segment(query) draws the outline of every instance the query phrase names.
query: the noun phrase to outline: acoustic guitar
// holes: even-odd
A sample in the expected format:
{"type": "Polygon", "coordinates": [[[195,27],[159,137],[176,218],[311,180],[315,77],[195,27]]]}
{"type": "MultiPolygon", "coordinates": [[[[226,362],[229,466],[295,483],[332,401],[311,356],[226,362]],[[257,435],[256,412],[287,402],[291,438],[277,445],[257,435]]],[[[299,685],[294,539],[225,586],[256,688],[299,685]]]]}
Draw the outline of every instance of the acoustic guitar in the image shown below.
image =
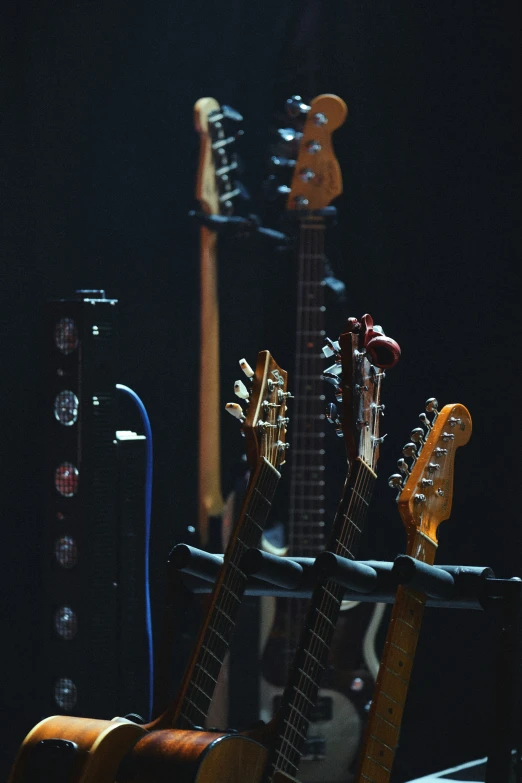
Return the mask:
{"type": "MultiPolygon", "coordinates": [[[[292,437],[293,448],[287,471],[289,486],[287,510],[287,548],[275,547],[272,539],[264,540],[263,547],[271,553],[314,557],[326,544],[329,497],[339,495],[328,488],[332,478],[326,470],[328,439],[324,437],[324,404],[320,380],[323,363],[321,348],[326,332],[326,272],[325,238],[334,208],[328,205],[342,192],[342,175],[332,144],[332,134],[346,121],[347,106],[339,96],[325,94],[316,97],[308,107],[295,97],[288,102],[289,111],[301,115],[297,118],[298,128],[280,128],[280,137],[273,160],[281,167],[295,166],[286,202],[286,221],[297,235],[295,357],[293,371],[295,400],[293,410],[292,437]]],[[[356,755],[365,705],[380,662],[375,651],[375,639],[383,614],[384,606],[344,601],[332,645],[331,660],[312,716],[310,730],[302,754],[300,774],[303,783],[336,783],[347,779],[347,772],[356,755]],[[344,727],[353,726],[353,741],[347,742],[344,727]]],[[[262,598],[261,603],[261,645],[262,664],[259,686],[261,719],[268,722],[278,710],[307,611],[307,600],[262,598]]]]}
{"type": "MultiPolygon", "coordinates": [[[[427,400],[427,412],[433,413],[433,420],[429,420],[426,413],[420,414],[426,429],[418,427],[411,432],[411,441],[405,445],[402,453],[414,463],[410,467],[404,458],[399,459],[400,474],[394,474],[389,481],[391,486],[399,489],[398,501],[399,511],[407,533],[407,555],[433,566],[437,549],[437,530],[440,523],[449,518],[452,504],[455,450],[469,441],[472,429],[469,411],[461,404],[447,405],[438,413],[436,399],[427,400]]],[[[391,617],[367,724],[356,783],[389,783],[423,615],[426,598],[424,594],[404,586],[399,586],[391,617]]]]}
{"type": "MultiPolygon", "coordinates": [[[[202,744],[214,744],[216,734],[190,730],[204,723],[224,658],[230,643],[247,578],[238,565],[245,550],[258,546],[280,476],[279,468],[285,462],[287,425],[286,406],[288,397],[286,372],[278,366],[268,351],[258,353],[255,373],[243,359],[242,364],[250,389],[238,380],[236,387],[248,404],[246,413],[235,402],[226,406],[241,422],[251,474],[240,516],[232,533],[199,635],[176,698],[156,720],[142,727],[120,718],[109,721],[63,716],[52,716],[39,723],[26,737],[16,759],[8,783],[41,783],[43,770],[53,769],[45,778],[56,783],[112,783],[121,774],[117,771],[124,756],[141,737],[145,741],[125,763],[122,780],[139,778],[140,763],[150,750],[162,744],[162,737],[179,749],[181,771],[186,760],[205,752],[202,744]],[[171,732],[173,726],[191,731],[171,732]]],[[[153,780],[154,764],[147,761],[145,780],[153,780]]]]}
{"type": "MultiPolygon", "coordinates": [[[[242,734],[162,729],[161,722],[135,744],[124,761],[117,776],[118,783],[212,783],[218,780],[222,783],[289,783],[295,780],[299,757],[318,692],[320,676],[325,667],[335,624],[341,605],[342,590],[329,580],[319,584],[314,593],[307,617],[302,640],[282,705],[276,717],[267,726],[242,734]]],[[[380,446],[379,423],[381,413],[380,392],[383,375],[381,365],[394,366],[400,352],[398,345],[374,328],[371,316],[364,316],[360,322],[350,318],[348,332],[340,337],[339,343],[330,343],[336,361],[330,370],[330,376],[335,382],[337,397],[344,400],[343,422],[339,421],[332,405],[328,411],[333,422],[344,435],[351,463],[342,499],[329,542],[331,550],[350,556],[361,533],[375,475],[374,471],[380,446]]],[[[212,671],[213,679],[199,678],[199,689],[190,688],[182,712],[174,705],[168,719],[182,727],[197,721],[208,702],[207,685],[211,688],[216,674],[212,671]]],[[[195,650],[206,650],[210,640],[203,631],[195,650]]],[[[284,450],[278,436],[274,443],[277,454],[284,450]]],[[[268,402],[267,412],[273,410],[268,402]]],[[[241,573],[241,584],[246,580],[241,573]]]]}

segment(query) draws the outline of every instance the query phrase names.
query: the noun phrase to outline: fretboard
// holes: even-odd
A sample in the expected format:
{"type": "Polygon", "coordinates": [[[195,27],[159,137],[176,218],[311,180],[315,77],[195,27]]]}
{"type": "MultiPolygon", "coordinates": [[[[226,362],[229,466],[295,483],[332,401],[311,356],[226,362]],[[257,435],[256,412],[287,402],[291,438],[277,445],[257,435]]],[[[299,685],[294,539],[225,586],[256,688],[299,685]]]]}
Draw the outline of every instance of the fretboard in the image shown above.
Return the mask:
{"type": "Polygon", "coordinates": [[[259,546],[260,540],[280,476],[279,472],[263,457],[251,477],[240,517],[230,538],[222,567],[212,593],[210,608],[200,631],[192,658],[188,666],[179,692],[174,703],[163,715],[155,728],[192,728],[204,724],[224,658],[228,650],[234,630],[238,612],[248,578],[238,566],[242,556],[247,549],[259,546]]]}
{"type": "MultiPolygon", "coordinates": [[[[271,752],[267,770],[267,780],[271,781],[274,774],[279,770],[292,775],[296,774],[317,697],[322,675],[328,664],[328,658],[336,623],[339,615],[344,589],[332,580],[326,580],[315,587],[307,612],[303,630],[281,706],[276,716],[277,738],[271,752]]],[[[363,529],[376,475],[363,461],[358,459],[346,482],[342,499],[329,538],[328,549],[337,554],[353,559],[363,529]]]]}
{"type": "MultiPolygon", "coordinates": [[[[422,593],[400,586],[396,596],[367,723],[357,779],[357,783],[389,783],[403,715],[426,599],[422,593]]],[[[418,533],[409,542],[407,554],[433,565],[437,548],[434,542],[418,533]]]]}
{"type": "Polygon", "coordinates": [[[289,554],[295,556],[314,556],[324,543],[325,492],[324,488],[325,438],[324,392],[321,377],[324,361],[321,351],[325,334],[324,277],[324,218],[312,216],[300,222],[300,230],[297,275],[297,310],[294,379],[294,398],[292,428],[292,454],[290,460],[288,526],[288,538],[289,554]]]}

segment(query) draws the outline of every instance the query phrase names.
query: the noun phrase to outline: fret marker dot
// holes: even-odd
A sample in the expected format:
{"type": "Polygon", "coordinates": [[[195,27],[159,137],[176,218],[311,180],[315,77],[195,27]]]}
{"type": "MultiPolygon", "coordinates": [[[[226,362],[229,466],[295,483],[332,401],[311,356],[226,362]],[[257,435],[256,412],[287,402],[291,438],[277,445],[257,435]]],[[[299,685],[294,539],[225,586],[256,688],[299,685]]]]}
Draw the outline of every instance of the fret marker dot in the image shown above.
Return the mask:
{"type": "Polygon", "coordinates": [[[393,712],[393,708],[390,707],[388,710],[389,714],[391,715],[393,712]]]}
{"type": "Polygon", "coordinates": [[[380,757],[384,756],[384,752],[382,750],[380,751],[379,752],[379,756],[382,756],[380,757]]]}
{"type": "Polygon", "coordinates": [[[399,666],[402,667],[403,665],[403,661],[399,661],[399,666]]]}

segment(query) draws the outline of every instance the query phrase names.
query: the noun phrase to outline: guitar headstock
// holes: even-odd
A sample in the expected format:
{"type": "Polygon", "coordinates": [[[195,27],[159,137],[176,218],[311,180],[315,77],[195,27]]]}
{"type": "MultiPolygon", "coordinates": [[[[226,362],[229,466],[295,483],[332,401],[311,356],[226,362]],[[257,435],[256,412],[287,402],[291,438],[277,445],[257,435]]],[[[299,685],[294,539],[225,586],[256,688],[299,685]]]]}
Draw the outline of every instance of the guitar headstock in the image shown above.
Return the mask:
{"type": "Polygon", "coordinates": [[[252,472],[263,457],[277,470],[285,461],[285,455],[289,445],[286,441],[286,433],[289,420],[287,413],[287,400],[293,396],[287,390],[287,372],[280,368],[268,351],[262,351],[258,354],[255,372],[243,358],[239,362],[247,380],[247,385],[240,380],[236,381],[234,388],[236,395],[247,403],[246,411],[237,403],[228,403],[225,409],[241,422],[243,434],[246,440],[247,459],[252,472]]]}
{"type": "Polygon", "coordinates": [[[287,113],[291,116],[294,127],[278,128],[278,141],[273,148],[275,153],[271,158],[272,166],[280,171],[293,170],[290,186],[278,183],[279,177],[274,174],[270,175],[265,185],[267,197],[272,199],[279,195],[286,194],[286,209],[290,211],[303,210],[319,210],[327,207],[342,191],[342,181],[341,172],[332,145],[332,133],[343,124],[347,115],[347,107],[343,100],[336,95],[322,94],[313,99],[310,105],[305,104],[298,95],[287,100],[287,113]]]}
{"type": "Polygon", "coordinates": [[[319,210],[329,205],[333,199],[342,193],[342,178],[340,168],[332,146],[332,133],[343,124],[347,115],[347,107],[344,101],[336,95],[322,94],[312,100],[307,114],[299,144],[299,150],[287,202],[287,209],[319,210]]]}
{"type": "Polygon", "coordinates": [[[472,431],[471,417],[467,409],[461,404],[447,404],[439,413],[437,399],[429,398],[426,404],[426,413],[420,414],[419,418],[424,426],[415,428],[411,433],[411,440],[403,448],[404,457],[399,460],[398,465],[400,472],[390,477],[388,485],[399,490],[397,500],[400,514],[408,534],[420,531],[433,542],[437,543],[437,529],[439,524],[450,516],[453,492],[453,482],[454,462],[456,449],[468,442],[472,431]]]}
{"type": "Polygon", "coordinates": [[[239,122],[243,119],[239,113],[227,106],[221,106],[214,98],[206,97],[198,100],[194,107],[194,116],[195,126],[200,136],[200,151],[196,189],[196,196],[204,213],[216,215],[232,215],[234,210],[233,199],[242,194],[242,187],[235,178],[238,167],[237,156],[232,150],[237,133],[228,132],[227,121],[239,122]]]}
{"type": "Polygon", "coordinates": [[[366,314],[359,321],[353,318],[348,319],[347,331],[340,336],[337,342],[328,341],[323,353],[328,357],[335,356],[335,363],[323,372],[323,378],[334,385],[336,398],[342,402],[342,416],[338,418],[336,406],[330,402],[327,408],[327,417],[336,427],[338,435],[344,438],[349,462],[353,463],[359,457],[374,471],[379,457],[379,448],[385,436],[380,436],[380,421],[385,407],[380,401],[381,385],[385,375],[384,370],[393,367],[400,357],[400,346],[393,340],[385,336],[381,327],[375,326],[370,315],[366,314]]]}

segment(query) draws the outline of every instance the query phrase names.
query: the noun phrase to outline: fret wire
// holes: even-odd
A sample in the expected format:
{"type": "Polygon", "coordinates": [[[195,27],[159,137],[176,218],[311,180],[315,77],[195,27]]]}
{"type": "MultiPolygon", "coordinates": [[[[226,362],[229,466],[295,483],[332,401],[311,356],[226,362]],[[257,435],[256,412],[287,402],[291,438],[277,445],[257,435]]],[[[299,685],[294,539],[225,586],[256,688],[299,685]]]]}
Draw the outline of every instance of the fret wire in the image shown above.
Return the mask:
{"type": "Polygon", "coordinates": [[[180,712],[184,719],[195,725],[201,722],[199,715],[194,715],[194,709],[205,716],[208,709],[223,660],[226,654],[235,625],[235,620],[247,579],[237,564],[245,549],[258,543],[262,528],[257,522],[258,518],[266,519],[271,506],[268,496],[273,498],[279,477],[268,462],[263,461],[260,466],[253,491],[252,491],[242,517],[241,530],[233,533],[225,558],[222,581],[215,591],[215,599],[213,609],[205,630],[197,658],[194,663],[191,677],[185,689],[180,712]],[[220,649],[215,648],[215,636],[221,641],[220,649]],[[210,655],[209,647],[213,647],[217,652],[210,655]],[[238,535],[241,532],[247,543],[238,535]],[[213,684],[208,683],[204,678],[209,678],[213,684]],[[202,698],[208,703],[202,705],[202,698]],[[210,673],[208,669],[212,670],[216,676],[210,673]]]}
{"type": "MultiPolygon", "coordinates": [[[[315,587],[310,607],[316,611],[316,617],[311,617],[312,611],[307,614],[306,626],[313,629],[315,635],[306,639],[306,628],[303,633],[302,644],[303,652],[298,653],[293,674],[282,701],[291,704],[298,700],[300,692],[305,691],[311,696],[310,702],[314,703],[319,689],[319,682],[311,674],[310,659],[306,651],[314,652],[318,637],[322,637],[329,648],[340,606],[343,588],[329,580],[325,591],[322,585],[315,587]],[[293,683],[294,678],[299,684],[293,683]]],[[[352,517],[356,517],[360,524],[355,526],[359,532],[362,528],[363,516],[367,510],[369,496],[374,482],[373,474],[365,469],[364,463],[358,462],[353,488],[347,485],[341,508],[346,504],[348,508],[346,513],[337,514],[331,536],[344,546],[346,540],[350,541],[353,528],[349,525],[352,517]],[[340,525],[342,530],[336,530],[340,525]]],[[[275,750],[276,767],[279,766],[277,760],[280,752],[284,753],[285,744],[288,739],[288,732],[285,731],[275,750]]],[[[283,714],[277,716],[279,720],[287,720],[291,710],[286,709],[283,714]]],[[[302,711],[309,715],[307,724],[310,720],[311,712],[310,704],[302,711]]]]}
{"type": "MultiPolygon", "coordinates": [[[[395,601],[382,656],[361,754],[360,775],[366,778],[370,765],[376,761],[370,754],[370,744],[375,743],[386,749],[389,763],[391,768],[395,754],[403,712],[408,691],[414,657],[425,607],[425,596],[400,585],[395,601]],[[389,720],[392,713],[395,722],[389,720]],[[387,707],[390,703],[396,706],[387,707]]],[[[430,564],[435,562],[436,543],[431,541],[431,548],[419,548],[420,555],[419,559],[430,564]]],[[[420,540],[419,530],[408,543],[407,554],[411,554],[416,551],[420,540]]]]}

